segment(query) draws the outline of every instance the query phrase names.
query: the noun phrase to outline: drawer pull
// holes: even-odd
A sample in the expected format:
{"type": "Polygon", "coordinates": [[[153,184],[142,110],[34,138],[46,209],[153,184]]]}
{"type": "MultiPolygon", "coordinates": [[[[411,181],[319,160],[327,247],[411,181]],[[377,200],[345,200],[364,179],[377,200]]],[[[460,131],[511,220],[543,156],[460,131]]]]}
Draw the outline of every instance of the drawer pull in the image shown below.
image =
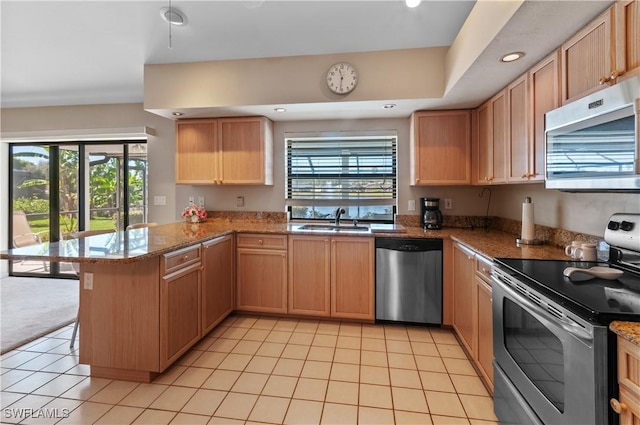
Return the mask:
{"type": "Polygon", "coordinates": [[[261,246],[263,244],[263,240],[261,239],[259,239],[258,242],[261,246]]]}
{"type": "Polygon", "coordinates": [[[185,261],[189,260],[189,256],[188,255],[184,255],[182,258],[183,261],[185,261]]]}
{"type": "Polygon", "coordinates": [[[624,403],[619,402],[617,399],[613,398],[610,401],[610,405],[612,409],[615,413],[620,414],[626,411],[628,406],[624,403]]]}

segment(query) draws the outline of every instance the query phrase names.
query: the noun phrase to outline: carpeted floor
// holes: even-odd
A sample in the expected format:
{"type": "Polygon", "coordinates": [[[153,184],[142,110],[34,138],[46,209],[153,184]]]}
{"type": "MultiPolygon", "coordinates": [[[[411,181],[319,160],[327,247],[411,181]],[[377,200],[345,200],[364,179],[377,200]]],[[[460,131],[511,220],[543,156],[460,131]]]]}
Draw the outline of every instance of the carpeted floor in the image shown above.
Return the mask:
{"type": "Polygon", "coordinates": [[[2,277],[0,281],[0,303],[0,353],[3,353],[50,332],[74,321],[77,315],[79,292],[78,280],[16,277],[2,277]]]}

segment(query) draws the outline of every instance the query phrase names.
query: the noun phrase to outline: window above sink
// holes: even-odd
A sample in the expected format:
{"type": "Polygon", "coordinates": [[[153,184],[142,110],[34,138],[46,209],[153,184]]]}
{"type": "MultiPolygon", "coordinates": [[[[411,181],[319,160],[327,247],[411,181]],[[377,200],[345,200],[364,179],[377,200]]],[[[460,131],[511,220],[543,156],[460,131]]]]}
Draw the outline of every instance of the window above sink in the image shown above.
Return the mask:
{"type": "MultiPolygon", "coordinates": [[[[309,135],[286,134],[287,183],[286,204],[292,220],[329,220],[334,218],[336,209],[341,206],[346,212],[341,216],[345,221],[354,220],[382,223],[393,223],[396,206],[396,143],[397,137],[395,132],[356,132],[309,135]]],[[[323,231],[335,231],[326,227],[323,231]]]]}

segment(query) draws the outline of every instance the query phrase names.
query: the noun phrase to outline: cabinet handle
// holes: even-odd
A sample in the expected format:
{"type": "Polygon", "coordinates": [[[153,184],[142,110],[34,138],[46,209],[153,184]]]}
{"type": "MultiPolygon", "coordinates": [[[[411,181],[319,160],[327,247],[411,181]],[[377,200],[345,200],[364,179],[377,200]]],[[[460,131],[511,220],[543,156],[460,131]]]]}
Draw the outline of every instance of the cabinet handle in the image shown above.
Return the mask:
{"type": "Polygon", "coordinates": [[[615,84],[618,77],[624,74],[624,71],[613,70],[609,76],[602,76],[598,81],[600,85],[602,85],[606,83],[610,85],[615,84]]]}
{"type": "Polygon", "coordinates": [[[282,258],[285,258],[285,254],[281,254],[282,258]]]}
{"type": "Polygon", "coordinates": [[[483,267],[481,269],[482,273],[486,273],[485,274],[487,273],[487,269],[483,267]]]}
{"type": "Polygon", "coordinates": [[[524,172],[521,176],[521,178],[522,178],[524,179],[529,177],[529,175],[525,173],[524,172]]]}
{"type": "Polygon", "coordinates": [[[613,411],[618,414],[621,414],[627,410],[627,405],[624,403],[619,402],[617,399],[613,398],[610,401],[610,405],[613,411]]]}
{"type": "Polygon", "coordinates": [[[473,260],[473,257],[472,256],[468,256],[467,259],[469,260],[473,260]]]}
{"type": "Polygon", "coordinates": [[[261,246],[263,244],[263,240],[259,239],[261,240],[258,240],[258,242],[261,246]]]}
{"type": "Polygon", "coordinates": [[[330,241],[327,239],[325,239],[324,242],[327,243],[330,241]]]}
{"type": "Polygon", "coordinates": [[[184,255],[182,258],[183,261],[185,261],[189,260],[189,256],[188,255],[184,255]]]}

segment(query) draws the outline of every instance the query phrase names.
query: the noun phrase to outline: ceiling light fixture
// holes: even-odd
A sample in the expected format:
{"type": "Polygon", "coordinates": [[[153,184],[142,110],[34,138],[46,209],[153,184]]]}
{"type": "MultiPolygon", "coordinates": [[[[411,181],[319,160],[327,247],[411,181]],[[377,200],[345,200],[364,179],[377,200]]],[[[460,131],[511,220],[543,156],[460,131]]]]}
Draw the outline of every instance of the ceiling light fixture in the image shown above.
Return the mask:
{"type": "Polygon", "coordinates": [[[286,112],[286,108],[280,107],[276,107],[278,108],[274,108],[274,111],[279,113],[286,112]]]}
{"type": "Polygon", "coordinates": [[[410,8],[414,8],[418,6],[421,2],[421,0],[405,0],[406,6],[410,8]]]}
{"type": "Polygon", "coordinates": [[[182,112],[173,112],[172,115],[177,117],[182,116],[185,114],[182,112]]]}
{"type": "Polygon", "coordinates": [[[392,109],[396,107],[396,104],[386,104],[382,106],[384,107],[382,108],[387,109],[392,109]]]}
{"type": "Polygon", "coordinates": [[[160,14],[163,20],[170,24],[178,26],[183,26],[187,24],[187,19],[185,14],[179,10],[171,6],[167,6],[169,7],[164,7],[160,9],[160,14]]]}
{"type": "Polygon", "coordinates": [[[169,39],[168,48],[171,49],[172,47],[172,25],[181,26],[186,25],[187,21],[186,15],[179,10],[172,7],[171,0],[169,0],[169,5],[160,9],[160,14],[163,20],[165,20],[169,25],[169,39]]]}
{"type": "Polygon", "coordinates": [[[499,60],[502,62],[506,63],[515,61],[521,58],[526,54],[522,52],[512,52],[507,54],[506,54],[499,60]]]}

